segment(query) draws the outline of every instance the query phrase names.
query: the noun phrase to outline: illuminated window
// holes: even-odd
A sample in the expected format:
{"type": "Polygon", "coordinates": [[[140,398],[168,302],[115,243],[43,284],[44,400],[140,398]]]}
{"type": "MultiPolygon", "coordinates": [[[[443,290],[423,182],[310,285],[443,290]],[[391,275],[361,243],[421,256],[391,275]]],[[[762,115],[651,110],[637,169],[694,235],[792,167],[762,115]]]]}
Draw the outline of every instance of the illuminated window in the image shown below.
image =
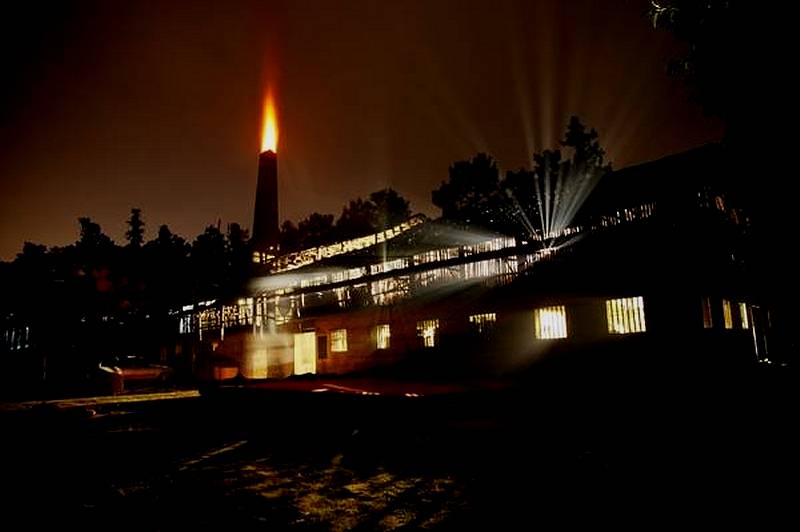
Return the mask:
{"type": "Polygon", "coordinates": [[[708,329],[713,327],[713,323],[710,298],[703,298],[702,302],[703,324],[704,328],[708,329]]]}
{"type": "Polygon", "coordinates": [[[726,329],[733,329],[733,322],[731,301],[723,299],[722,302],[723,307],[724,325],[726,329]]]}
{"type": "Polygon", "coordinates": [[[331,352],[345,352],[348,350],[347,341],[347,330],[345,329],[332,330],[330,335],[331,341],[331,352]]]}
{"type": "Polygon", "coordinates": [[[610,334],[624,334],[642,332],[646,331],[644,311],[644,303],[642,297],[633,297],[607,300],[606,303],[608,330],[610,334]]]}
{"type": "Polygon", "coordinates": [[[375,304],[382,305],[390,304],[408,295],[410,288],[408,276],[399,276],[395,277],[376,280],[370,283],[370,288],[373,300],[375,304]]]}
{"type": "Polygon", "coordinates": [[[199,322],[199,326],[201,330],[211,330],[219,327],[220,323],[220,312],[216,309],[207,309],[199,312],[198,317],[199,322]]]}
{"type": "Polygon", "coordinates": [[[190,333],[194,331],[194,316],[190,314],[180,316],[179,325],[179,333],[184,334],[190,333]]]}
{"type": "Polygon", "coordinates": [[[566,310],[564,305],[551,306],[540,308],[534,310],[535,339],[555,339],[567,337],[567,331],[566,310]]]}
{"type": "Polygon", "coordinates": [[[741,325],[741,329],[749,329],[749,322],[747,305],[743,302],[739,302],[738,305],[740,315],[741,325]]]}
{"type": "Polygon", "coordinates": [[[381,324],[376,327],[376,349],[388,349],[390,346],[390,324],[381,324]]]}
{"type": "Polygon", "coordinates": [[[480,333],[485,333],[491,331],[496,321],[496,313],[483,313],[481,314],[473,315],[469,316],[469,321],[474,330],[480,333]]]}
{"type": "Polygon", "coordinates": [[[439,325],[439,319],[432,319],[430,320],[425,320],[417,322],[417,336],[421,338],[424,347],[434,347],[436,344],[439,325]]]}

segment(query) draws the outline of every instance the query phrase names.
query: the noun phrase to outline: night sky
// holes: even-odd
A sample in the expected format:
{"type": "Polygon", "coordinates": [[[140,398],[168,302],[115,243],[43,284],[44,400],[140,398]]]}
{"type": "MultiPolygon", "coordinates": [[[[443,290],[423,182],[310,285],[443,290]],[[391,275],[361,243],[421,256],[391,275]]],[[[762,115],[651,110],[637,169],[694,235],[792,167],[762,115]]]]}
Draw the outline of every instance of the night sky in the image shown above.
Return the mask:
{"type": "Polygon", "coordinates": [[[554,146],[572,113],[597,130],[615,168],[645,161],[721,138],[721,125],[688,100],[682,83],[664,75],[664,59],[677,47],[667,33],[653,30],[644,16],[646,0],[497,1],[358,1],[192,2],[65,2],[59,7],[34,1],[7,9],[0,23],[4,79],[0,92],[0,259],[11,260],[27,240],[52,246],[69,244],[78,238],[78,216],[90,216],[120,243],[131,207],[142,207],[150,239],[162,223],[191,240],[208,224],[252,223],[263,96],[269,83],[278,98],[280,132],[279,155],[280,218],[297,220],[314,211],[339,213],[345,201],[390,185],[411,200],[412,211],[436,214],[429,192],[447,177],[448,165],[483,150],[495,156],[504,170],[528,164],[532,151],[554,146]]]}

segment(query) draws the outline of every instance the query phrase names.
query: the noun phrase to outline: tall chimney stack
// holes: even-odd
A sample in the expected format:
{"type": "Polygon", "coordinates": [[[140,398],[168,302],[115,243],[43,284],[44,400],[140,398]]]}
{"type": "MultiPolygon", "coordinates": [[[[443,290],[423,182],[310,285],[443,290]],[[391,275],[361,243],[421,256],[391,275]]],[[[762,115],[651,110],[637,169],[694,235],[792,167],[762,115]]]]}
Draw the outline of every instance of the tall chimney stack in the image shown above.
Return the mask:
{"type": "Polygon", "coordinates": [[[277,170],[277,155],[275,151],[267,150],[259,154],[258,178],[255,203],[252,238],[254,262],[262,262],[271,257],[277,255],[279,238],[278,203],[277,170]]]}

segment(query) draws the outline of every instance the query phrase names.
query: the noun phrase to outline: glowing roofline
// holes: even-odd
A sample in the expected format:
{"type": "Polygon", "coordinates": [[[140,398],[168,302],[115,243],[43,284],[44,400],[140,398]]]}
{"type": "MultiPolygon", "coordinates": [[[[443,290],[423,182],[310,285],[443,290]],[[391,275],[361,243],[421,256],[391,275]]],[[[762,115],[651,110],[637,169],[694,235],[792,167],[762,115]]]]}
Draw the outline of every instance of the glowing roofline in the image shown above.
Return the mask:
{"type": "Polygon", "coordinates": [[[324,246],[320,246],[280,256],[272,260],[269,264],[270,273],[279,273],[289,271],[309,265],[320,260],[348,253],[376,245],[390,240],[425,222],[427,218],[423,215],[414,215],[406,221],[380,232],[324,246]]]}

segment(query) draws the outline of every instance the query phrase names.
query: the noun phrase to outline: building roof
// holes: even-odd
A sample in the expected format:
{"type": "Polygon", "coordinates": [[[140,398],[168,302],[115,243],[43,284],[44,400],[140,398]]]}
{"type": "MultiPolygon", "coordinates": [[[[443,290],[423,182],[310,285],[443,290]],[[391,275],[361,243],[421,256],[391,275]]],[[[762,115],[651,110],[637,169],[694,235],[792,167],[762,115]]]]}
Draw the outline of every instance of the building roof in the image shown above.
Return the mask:
{"type": "Polygon", "coordinates": [[[684,199],[688,196],[696,198],[695,194],[705,186],[715,188],[724,185],[723,152],[722,146],[718,144],[709,144],[687,151],[611,172],[598,183],[581,209],[579,218],[584,219],[588,216],[607,213],[611,210],[625,208],[658,201],[662,203],[684,199]]]}

